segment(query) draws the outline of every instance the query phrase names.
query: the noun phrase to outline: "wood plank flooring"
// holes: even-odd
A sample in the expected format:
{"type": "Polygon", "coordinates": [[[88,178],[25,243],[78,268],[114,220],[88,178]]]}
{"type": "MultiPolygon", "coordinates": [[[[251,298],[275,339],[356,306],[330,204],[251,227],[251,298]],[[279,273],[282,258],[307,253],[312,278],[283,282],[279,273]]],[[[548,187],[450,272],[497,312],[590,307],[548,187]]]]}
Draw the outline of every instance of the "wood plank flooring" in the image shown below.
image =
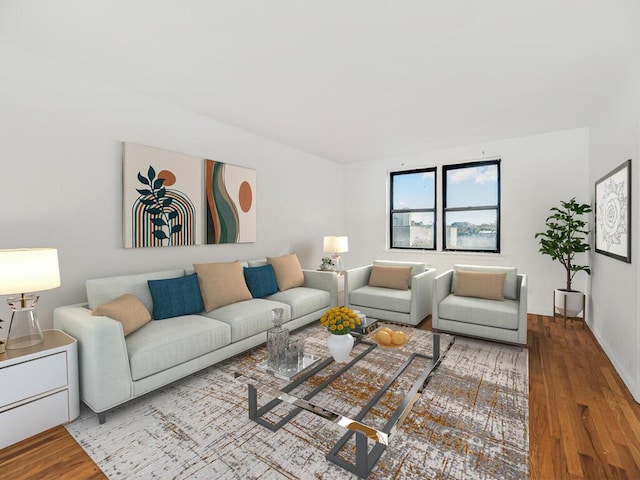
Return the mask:
{"type": "MultiPolygon", "coordinates": [[[[561,320],[539,315],[528,315],[530,362],[530,476],[531,480],[550,479],[640,479],[640,406],[633,399],[588,328],[578,323],[568,325],[564,330],[561,320]]],[[[0,478],[15,479],[65,479],[94,480],[106,478],[63,427],[57,427],[0,451],[0,478]]],[[[431,319],[427,318],[419,328],[431,329],[431,319]]]]}

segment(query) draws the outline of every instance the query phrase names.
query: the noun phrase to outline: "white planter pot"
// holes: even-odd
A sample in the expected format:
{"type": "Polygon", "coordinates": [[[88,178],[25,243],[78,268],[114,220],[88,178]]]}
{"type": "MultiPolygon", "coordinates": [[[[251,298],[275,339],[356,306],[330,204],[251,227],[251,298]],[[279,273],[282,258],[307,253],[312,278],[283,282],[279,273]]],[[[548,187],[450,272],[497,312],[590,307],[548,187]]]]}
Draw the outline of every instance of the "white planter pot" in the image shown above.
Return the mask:
{"type": "Polygon", "coordinates": [[[327,346],[336,363],[345,363],[348,359],[354,343],[354,338],[350,334],[338,335],[330,334],[327,342],[327,346]]]}
{"type": "Polygon", "coordinates": [[[583,303],[584,293],[579,291],[568,291],[561,289],[556,289],[554,292],[554,304],[555,312],[566,317],[578,317],[583,310],[583,303]],[[566,313],[565,310],[565,297],[566,299],[566,313]]]}

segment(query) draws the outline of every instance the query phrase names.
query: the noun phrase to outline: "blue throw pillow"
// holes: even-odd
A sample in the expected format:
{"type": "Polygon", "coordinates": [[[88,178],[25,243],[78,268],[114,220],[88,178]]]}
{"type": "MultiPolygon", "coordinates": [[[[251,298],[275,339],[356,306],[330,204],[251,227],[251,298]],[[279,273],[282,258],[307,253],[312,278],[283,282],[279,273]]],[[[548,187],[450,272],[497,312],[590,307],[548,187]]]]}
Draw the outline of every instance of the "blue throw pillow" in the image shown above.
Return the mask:
{"type": "Polygon", "coordinates": [[[203,311],[203,304],[197,276],[195,273],[190,275],[181,277],[159,280],[148,280],[148,284],[153,301],[153,318],[156,320],[164,319],[183,315],[199,313],[203,311]]]}
{"type": "Polygon", "coordinates": [[[245,281],[251,293],[253,298],[261,298],[274,293],[278,292],[278,286],[276,280],[275,273],[272,265],[268,264],[267,265],[249,268],[245,267],[244,270],[245,281]]]}

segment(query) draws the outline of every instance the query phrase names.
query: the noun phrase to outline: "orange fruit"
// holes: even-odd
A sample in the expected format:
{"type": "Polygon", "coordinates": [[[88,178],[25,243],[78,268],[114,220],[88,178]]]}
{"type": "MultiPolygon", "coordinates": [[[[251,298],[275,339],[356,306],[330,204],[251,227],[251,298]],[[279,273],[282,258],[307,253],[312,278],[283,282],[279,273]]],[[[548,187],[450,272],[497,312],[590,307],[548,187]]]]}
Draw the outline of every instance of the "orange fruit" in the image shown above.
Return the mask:
{"type": "Polygon", "coordinates": [[[376,335],[376,339],[380,344],[385,345],[389,345],[392,343],[392,339],[390,334],[385,331],[379,331],[376,335]]]}
{"type": "Polygon", "coordinates": [[[391,340],[394,345],[402,345],[406,343],[407,339],[406,335],[404,332],[400,331],[394,331],[391,336],[391,340]]]}
{"type": "Polygon", "coordinates": [[[382,327],[377,331],[382,332],[386,332],[390,337],[393,332],[391,328],[387,327],[382,327]]]}

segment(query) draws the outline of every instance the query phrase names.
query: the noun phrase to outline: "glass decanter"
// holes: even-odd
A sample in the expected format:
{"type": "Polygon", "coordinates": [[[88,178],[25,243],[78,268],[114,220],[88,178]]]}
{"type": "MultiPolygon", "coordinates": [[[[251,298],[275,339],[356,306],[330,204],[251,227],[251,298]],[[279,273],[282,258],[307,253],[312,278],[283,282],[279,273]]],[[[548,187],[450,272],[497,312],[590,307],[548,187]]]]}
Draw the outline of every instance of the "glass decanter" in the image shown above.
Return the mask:
{"type": "Polygon", "coordinates": [[[285,351],[289,340],[289,330],[283,327],[282,328],[284,309],[282,308],[276,308],[272,310],[274,327],[267,331],[267,369],[273,372],[278,372],[281,368],[286,367],[285,351]]]}

